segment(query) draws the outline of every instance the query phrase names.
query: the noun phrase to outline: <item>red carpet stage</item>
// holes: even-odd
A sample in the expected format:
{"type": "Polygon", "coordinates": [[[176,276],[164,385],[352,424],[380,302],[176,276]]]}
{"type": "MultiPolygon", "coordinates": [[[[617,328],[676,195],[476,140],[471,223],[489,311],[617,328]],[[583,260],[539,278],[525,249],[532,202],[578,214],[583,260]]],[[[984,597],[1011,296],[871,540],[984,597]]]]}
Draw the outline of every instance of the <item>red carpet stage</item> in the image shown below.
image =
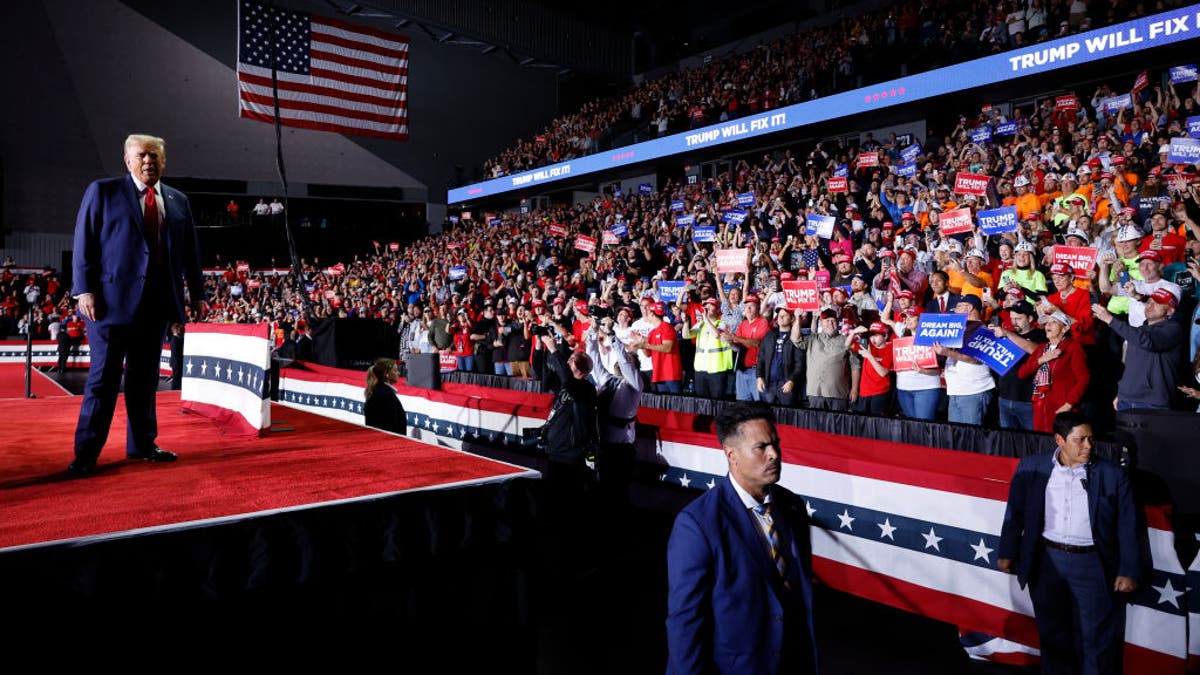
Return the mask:
{"type": "Polygon", "coordinates": [[[64,471],[71,458],[71,440],[81,399],[0,400],[0,418],[10,421],[4,454],[0,459],[0,550],[71,540],[91,540],[212,523],[347,501],[382,497],[401,493],[507,480],[519,476],[537,476],[536,472],[280,406],[274,408],[275,431],[261,439],[225,438],[209,419],[180,412],[177,392],[161,392],[158,399],[161,446],[180,453],[180,462],[162,465],[124,461],[125,429],[121,403],[95,478],[68,480],[64,471]]]}
{"type": "MultiPolygon", "coordinates": [[[[0,363],[0,400],[15,399],[25,399],[25,365],[0,363]]],[[[70,392],[65,389],[50,377],[35,368],[32,373],[30,382],[31,392],[38,398],[61,397],[70,396],[70,392]]],[[[78,403],[76,403],[76,414],[78,411],[78,403]]]]}

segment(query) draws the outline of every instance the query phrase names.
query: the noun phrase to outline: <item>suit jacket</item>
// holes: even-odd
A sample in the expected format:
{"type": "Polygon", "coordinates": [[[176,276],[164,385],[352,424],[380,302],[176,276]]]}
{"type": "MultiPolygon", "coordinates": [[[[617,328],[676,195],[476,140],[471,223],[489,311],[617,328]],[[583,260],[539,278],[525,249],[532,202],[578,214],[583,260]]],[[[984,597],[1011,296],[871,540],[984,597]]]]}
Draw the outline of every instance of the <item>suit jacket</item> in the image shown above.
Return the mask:
{"type": "Polygon", "coordinates": [[[930,291],[931,298],[924,303],[924,313],[954,313],[954,308],[962,296],[949,290],[946,302],[946,310],[942,312],[937,298],[932,296],[932,291],[930,291]]]}
{"type": "Polygon", "coordinates": [[[791,588],[786,590],[770,557],[770,547],[754,516],[740,500],[728,476],[679,512],[668,545],[668,573],[669,583],[667,628],[669,653],[667,672],[673,675],[689,673],[748,673],[771,674],[783,672],[816,672],[815,640],[812,628],[811,548],[807,515],[802,500],[779,485],[772,486],[772,511],[783,549],[788,552],[788,580],[791,588]]]}
{"type": "MultiPolygon", "coordinates": [[[[782,352],[784,378],[793,382],[794,392],[798,394],[804,374],[804,350],[797,346],[788,336],[785,340],[782,352]]],[[[775,357],[774,345],[779,333],[779,328],[772,328],[765,334],[760,343],[756,368],[756,377],[761,378],[769,386],[772,363],[775,357]]]]}
{"type": "MultiPolygon", "coordinates": [[[[132,176],[94,181],[86,190],[77,219],[74,240],[73,275],[73,296],[91,292],[96,298],[97,323],[119,325],[131,323],[142,297],[151,254],[144,235],[142,207],[132,176]]],[[[198,245],[190,204],[183,193],[159,182],[166,214],[159,228],[163,241],[165,280],[171,318],[181,322],[186,318],[183,285],[185,277],[193,300],[202,299],[203,279],[199,262],[198,245]]]]}
{"type": "MultiPolygon", "coordinates": [[[[1086,488],[1094,543],[1101,558],[1107,579],[1111,585],[1118,575],[1138,579],[1141,571],[1136,509],[1127,475],[1119,465],[1102,459],[1093,459],[1087,466],[1087,481],[1086,488]]],[[[1013,559],[1021,586],[1036,581],[1036,573],[1044,548],[1042,534],[1045,522],[1045,492],[1052,469],[1053,451],[1023,457],[1013,477],[999,544],[998,557],[1013,559]]]]}

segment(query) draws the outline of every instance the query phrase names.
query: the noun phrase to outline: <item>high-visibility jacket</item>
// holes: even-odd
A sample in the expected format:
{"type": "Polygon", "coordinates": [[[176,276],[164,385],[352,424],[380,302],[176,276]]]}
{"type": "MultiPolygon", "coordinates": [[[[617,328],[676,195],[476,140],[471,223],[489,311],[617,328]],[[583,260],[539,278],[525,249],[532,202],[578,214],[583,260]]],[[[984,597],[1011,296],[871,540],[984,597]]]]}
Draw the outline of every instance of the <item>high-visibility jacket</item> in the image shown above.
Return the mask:
{"type": "MultiPolygon", "coordinates": [[[[720,339],[715,329],[707,322],[702,321],[698,328],[698,332],[694,365],[697,372],[716,373],[731,371],[733,367],[733,350],[730,344],[720,339]]],[[[723,322],[719,320],[714,325],[723,327],[723,322]]]]}

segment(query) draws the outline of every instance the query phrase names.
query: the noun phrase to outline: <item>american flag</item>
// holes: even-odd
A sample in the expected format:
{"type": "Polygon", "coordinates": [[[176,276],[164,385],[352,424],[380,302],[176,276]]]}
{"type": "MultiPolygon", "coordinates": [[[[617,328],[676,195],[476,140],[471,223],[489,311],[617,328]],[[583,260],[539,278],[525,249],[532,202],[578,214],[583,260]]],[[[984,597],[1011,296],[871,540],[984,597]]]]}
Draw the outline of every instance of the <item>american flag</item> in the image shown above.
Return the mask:
{"type": "Polygon", "coordinates": [[[409,42],[407,38],[339,21],[244,1],[239,6],[238,80],[240,116],[274,123],[271,71],[272,45],[272,20],[276,23],[277,70],[281,124],[294,127],[403,140],[408,139],[407,96],[409,42]]]}

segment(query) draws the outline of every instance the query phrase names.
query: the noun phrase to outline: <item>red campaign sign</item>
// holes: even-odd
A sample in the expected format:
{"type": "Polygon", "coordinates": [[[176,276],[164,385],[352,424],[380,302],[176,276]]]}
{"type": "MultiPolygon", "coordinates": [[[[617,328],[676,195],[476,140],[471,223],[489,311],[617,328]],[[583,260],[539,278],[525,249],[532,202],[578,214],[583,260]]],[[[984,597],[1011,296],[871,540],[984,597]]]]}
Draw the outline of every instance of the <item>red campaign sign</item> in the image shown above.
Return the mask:
{"type": "Polygon", "coordinates": [[[1137,93],[1149,85],[1148,72],[1144,70],[1136,78],[1130,93],[1137,93]]]}
{"type": "Polygon", "coordinates": [[[848,177],[832,177],[828,179],[827,188],[828,192],[832,193],[837,192],[848,192],[848,177]]]}
{"type": "Polygon", "coordinates": [[[535,141],[540,144],[544,144],[546,141],[546,136],[544,135],[536,135],[535,137],[535,141]]]}
{"type": "Polygon", "coordinates": [[[248,273],[251,269],[249,263],[238,263],[236,267],[236,271],[240,273],[248,273]]]}
{"type": "Polygon", "coordinates": [[[261,287],[262,283],[260,280],[254,279],[250,279],[247,283],[248,288],[252,289],[256,289],[261,287]]]}
{"type": "Polygon", "coordinates": [[[324,292],[324,297],[331,300],[335,298],[336,294],[335,290],[330,289],[325,291],[324,292]]]}
{"type": "Polygon", "coordinates": [[[439,356],[440,372],[449,372],[457,370],[457,357],[452,354],[442,353],[439,356]]]}
{"type": "Polygon", "coordinates": [[[716,273],[743,273],[747,271],[746,249],[740,248],[733,248],[729,249],[716,249],[716,273]]]}
{"type": "Polygon", "coordinates": [[[583,251],[590,253],[595,252],[597,241],[594,237],[590,237],[583,235],[579,235],[575,241],[574,248],[583,251]]]}
{"type": "Polygon", "coordinates": [[[858,157],[858,167],[871,167],[878,166],[879,162],[879,152],[867,152],[865,153],[861,153],[858,157]]]}
{"type": "Polygon", "coordinates": [[[400,242],[390,242],[388,245],[389,250],[393,252],[398,252],[400,249],[400,242]]]}
{"type": "Polygon", "coordinates": [[[616,235],[612,230],[604,230],[602,233],[602,243],[605,245],[615,245],[619,244],[619,239],[616,235]]]}
{"type": "Polygon", "coordinates": [[[1073,95],[1063,95],[1055,97],[1055,107],[1056,111],[1079,110],[1079,101],[1077,97],[1073,95]]]}
{"type": "Polygon", "coordinates": [[[939,219],[939,230],[943,236],[947,236],[973,231],[973,221],[970,209],[966,207],[944,212],[939,219]]]}
{"type": "Polygon", "coordinates": [[[782,287],[787,309],[792,310],[799,309],[805,311],[816,311],[820,305],[820,291],[816,280],[797,280],[795,281],[782,281],[782,287]]]}
{"type": "Polygon", "coordinates": [[[914,337],[910,337],[898,338],[892,341],[893,355],[893,367],[896,372],[916,370],[918,368],[937,368],[937,356],[932,346],[913,346],[914,337]]]}
{"type": "Polygon", "coordinates": [[[463,211],[461,214],[462,220],[472,220],[472,213],[468,211],[463,211]]]}
{"type": "Polygon", "coordinates": [[[552,223],[549,227],[549,231],[551,235],[555,236],[564,237],[567,235],[567,230],[565,226],[559,223],[552,223]]]}
{"type": "Polygon", "coordinates": [[[967,173],[959,173],[956,175],[954,191],[957,194],[967,194],[979,196],[985,195],[990,181],[991,176],[967,173]]]}
{"type": "Polygon", "coordinates": [[[1076,278],[1084,279],[1089,277],[1091,271],[1095,265],[1098,250],[1087,246],[1079,247],[1060,245],[1055,245],[1053,261],[1056,264],[1065,264],[1071,267],[1074,271],[1076,278]]]}

